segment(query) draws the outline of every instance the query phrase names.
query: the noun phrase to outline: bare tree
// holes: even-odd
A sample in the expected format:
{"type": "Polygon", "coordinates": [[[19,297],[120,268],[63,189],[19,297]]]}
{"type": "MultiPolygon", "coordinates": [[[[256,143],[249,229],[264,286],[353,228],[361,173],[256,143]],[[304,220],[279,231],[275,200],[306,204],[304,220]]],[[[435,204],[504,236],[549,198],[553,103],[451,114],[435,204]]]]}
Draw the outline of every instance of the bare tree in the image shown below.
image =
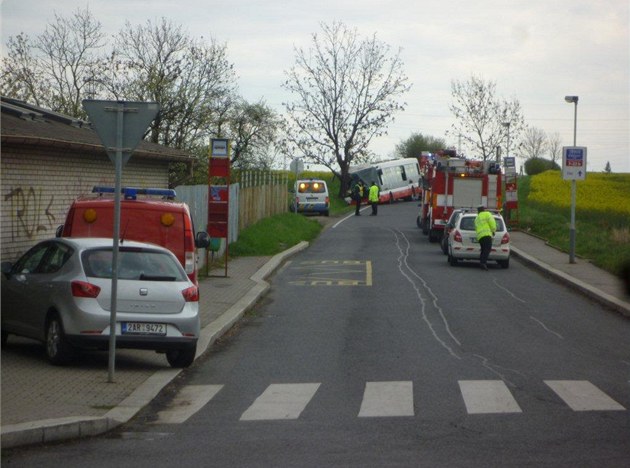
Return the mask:
{"type": "Polygon", "coordinates": [[[269,168],[271,164],[268,152],[276,140],[276,134],[280,124],[280,120],[276,113],[262,101],[254,104],[242,100],[233,107],[233,114],[228,122],[229,134],[233,142],[232,147],[232,165],[241,169],[256,167],[259,168],[264,167],[269,168]]]}
{"type": "Polygon", "coordinates": [[[38,65],[38,61],[34,54],[34,46],[29,37],[22,33],[17,36],[9,38],[7,45],[7,57],[3,58],[2,63],[2,78],[0,82],[0,93],[5,96],[29,102],[41,107],[48,104],[46,86],[44,86],[43,69],[38,65]]]}
{"type": "Polygon", "coordinates": [[[535,127],[529,127],[524,131],[522,140],[520,146],[521,155],[526,159],[539,158],[543,156],[547,148],[547,137],[544,131],[535,127]]]}
{"type": "Polygon", "coordinates": [[[295,101],[284,104],[287,112],[287,136],[285,143],[287,153],[303,155],[309,161],[324,165],[340,177],[342,194],[346,192],[349,181],[348,171],[351,164],[369,158],[369,144],[373,138],[385,134],[397,111],[404,110],[406,104],[399,102],[398,98],[410,89],[399,54],[390,54],[390,47],[378,40],[375,35],[361,40],[356,30],[351,30],[339,21],[330,25],[322,24],[322,34],[312,34],[312,47],[307,51],[296,48],[296,63],[287,73],[287,79],[283,87],[295,95],[295,101]]]}
{"type": "Polygon", "coordinates": [[[547,136],[547,148],[550,159],[555,166],[561,158],[562,152],[562,144],[560,134],[556,132],[547,136]]]}
{"type": "Polygon", "coordinates": [[[496,96],[496,83],[473,76],[466,82],[456,80],[452,81],[451,88],[454,101],[449,107],[457,120],[447,133],[462,140],[464,146],[476,156],[480,156],[484,161],[495,156],[497,148],[505,147],[509,132],[510,142],[516,142],[524,126],[524,122],[519,101],[515,99],[511,100],[501,99],[496,96]]]}
{"type": "Polygon", "coordinates": [[[7,58],[3,59],[2,70],[2,93],[14,98],[26,100],[62,113],[77,117],[86,117],[81,102],[86,95],[93,95],[99,92],[99,85],[97,79],[103,72],[104,61],[101,50],[105,46],[101,23],[95,20],[88,8],[77,10],[72,16],[65,18],[55,14],[55,20],[47,26],[44,32],[32,42],[28,36],[21,34],[9,40],[7,58]]]}
{"type": "Polygon", "coordinates": [[[122,68],[124,73],[118,75],[118,80],[109,82],[108,89],[119,98],[144,101],[155,101],[160,103],[160,113],[150,127],[150,141],[180,148],[188,148],[216,133],[219,123],[215,120],[222,112],[227,96],[233,96],[236,91],[236,79],[232,64],[228,62],[226,46],[211,39],[209,44],[189,37],[182,29],[163,17],[157,25],[151,22],[135,27],[128,23],[116,38],[114,53],[111,60],[113,66],[122,68]]]}

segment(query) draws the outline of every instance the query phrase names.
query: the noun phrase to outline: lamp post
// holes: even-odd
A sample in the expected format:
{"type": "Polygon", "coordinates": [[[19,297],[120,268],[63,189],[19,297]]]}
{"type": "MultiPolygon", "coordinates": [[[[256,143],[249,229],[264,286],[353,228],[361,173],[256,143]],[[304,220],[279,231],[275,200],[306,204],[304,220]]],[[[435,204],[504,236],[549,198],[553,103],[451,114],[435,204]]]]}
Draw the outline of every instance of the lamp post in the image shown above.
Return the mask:
{"type": "Polygon", "coordinates": [[[510,141],[510,128],[511,122],[506,122],[502,123],[502,125],[507,128],[507,140],[506,157],[509,157],[510,141]]]}
{"type": "MultiPolygon", "coordinates": [[[[571,215],[570,228],[569,251],[569,262],[574,265],[575,262],[575,242],[576,238],[575,223],[576,190],[576,181],[574,178],[571,182],[571,215]]],[[[574,125],[573,146],[576,147],[577,110],[577,106],[579,98],[578,96],[565,96],[565,102],[574,104],[574,125]]]]}
{"type": "Polygon", "coordinates": [[[507,127],[507,140],[506,157],[509,157],[510,141],[510,128],[511,122],[504,122],[502,125],[505,127],[507,127]]]}

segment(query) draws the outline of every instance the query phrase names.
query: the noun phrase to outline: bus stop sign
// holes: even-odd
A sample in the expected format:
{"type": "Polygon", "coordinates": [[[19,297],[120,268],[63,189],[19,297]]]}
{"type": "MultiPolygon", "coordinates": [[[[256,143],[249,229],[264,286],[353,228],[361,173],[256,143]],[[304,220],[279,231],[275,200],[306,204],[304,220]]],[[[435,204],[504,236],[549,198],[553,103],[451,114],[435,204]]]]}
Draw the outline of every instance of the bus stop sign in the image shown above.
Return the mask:
{"type": "Polygon", "coordinates": [[[586,172],[586,165],[587,147],[563,147],[563,180],[585,180],[586,172]]]}

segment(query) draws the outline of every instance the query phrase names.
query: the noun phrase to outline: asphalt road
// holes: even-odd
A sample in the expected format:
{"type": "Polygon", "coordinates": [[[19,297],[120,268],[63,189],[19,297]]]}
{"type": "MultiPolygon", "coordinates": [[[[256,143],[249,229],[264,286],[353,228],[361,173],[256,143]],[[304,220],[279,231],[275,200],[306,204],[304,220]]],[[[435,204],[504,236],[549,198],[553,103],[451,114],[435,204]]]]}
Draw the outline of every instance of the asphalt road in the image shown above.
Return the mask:
{"type": "Polygon", "coordinates": [[[116,432],[94,439],[12,451],[2,466],[135,466],[518,466],[628,466],[630,462],[630,322],[513,260],[508,270],[495,266],[485,273],[474,263],[451,267],[437,244],[430,244],[415,225],[416,203],[380,206],[378,217],[353,217],[329,227],[309,249],[297,255],[273,276],[271,292],[237,327],[128,424],[116,432]]]}

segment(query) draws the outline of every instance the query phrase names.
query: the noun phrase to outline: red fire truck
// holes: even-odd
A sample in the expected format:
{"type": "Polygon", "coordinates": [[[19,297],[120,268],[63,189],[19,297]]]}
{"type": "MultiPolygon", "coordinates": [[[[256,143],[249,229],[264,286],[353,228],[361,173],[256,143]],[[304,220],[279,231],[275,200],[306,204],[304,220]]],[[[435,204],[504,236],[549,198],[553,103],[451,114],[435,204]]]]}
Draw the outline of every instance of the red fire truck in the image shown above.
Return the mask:
{"type": "Polygon", "coordinates": [[[488,161],[468,160],[456,156],[455,150],[441,150],[434,155],[423,153],[420,159],[420,167],[422,175],[422,200],[420,212],[417,219],[417,224],[422,230],[423,234],[428,235],[431,242],[436,242],[440,240],[444,232],[444,227],[453,210],[457,208],[468,208],[473,209],[483,204],[486,208],[500,210],[502,205],[501,192],[501,169],[499,163],[488,161]]]}

